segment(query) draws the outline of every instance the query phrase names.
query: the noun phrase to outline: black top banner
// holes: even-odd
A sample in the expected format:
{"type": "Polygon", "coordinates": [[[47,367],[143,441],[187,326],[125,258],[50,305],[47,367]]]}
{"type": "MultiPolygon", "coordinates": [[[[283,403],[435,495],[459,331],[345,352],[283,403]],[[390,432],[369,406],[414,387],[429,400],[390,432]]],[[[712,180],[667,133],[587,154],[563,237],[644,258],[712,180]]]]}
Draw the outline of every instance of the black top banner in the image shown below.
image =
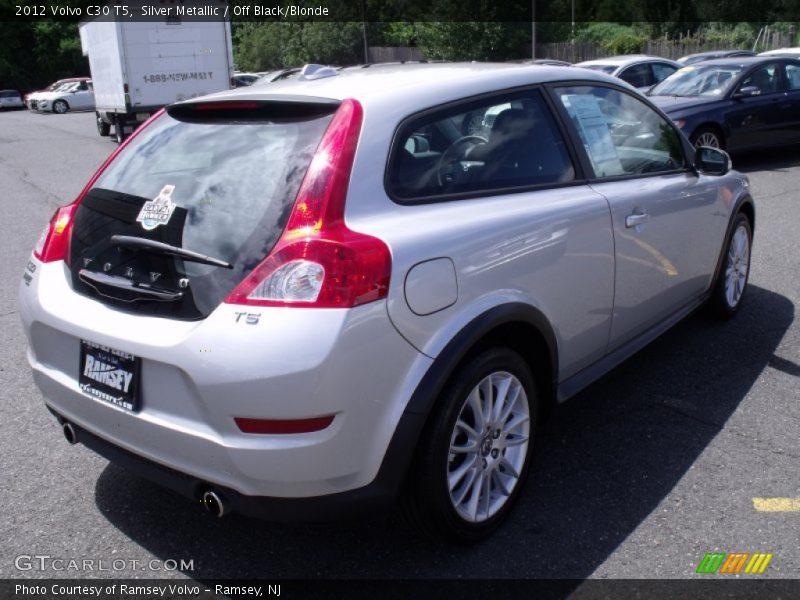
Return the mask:
{"type": "Polygon", "coordinates": [[[208,20],[228,20],[241,22],[318,21],[353,22],[427,22],[431,21],[502,22],[572,22],[608,21],[628,23],[637,21],[695,23],[710,21],[753,22],[800,21],[800,0],[775,0],[771,2],[753,2],[749,0],[727,0],[723,2],[712,0],[615,0],[612,11],[607,0],[511,0],[499,2],[492,0],[109,0],[0,0],[0,21],[43,21],[77,22],[93,19],[117,21],[208,20]]]}

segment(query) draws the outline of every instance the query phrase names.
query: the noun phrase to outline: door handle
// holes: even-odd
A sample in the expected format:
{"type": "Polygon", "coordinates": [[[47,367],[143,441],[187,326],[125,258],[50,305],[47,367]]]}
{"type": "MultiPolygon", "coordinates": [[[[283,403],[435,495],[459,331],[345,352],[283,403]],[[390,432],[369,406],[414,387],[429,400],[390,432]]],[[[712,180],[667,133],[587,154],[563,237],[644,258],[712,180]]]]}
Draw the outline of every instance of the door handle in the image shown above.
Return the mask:
{"type": "Polygon", "coordinates": [[[645,213],[634,213],[627,216],[625,220],[625,224],[626,228],[632,228],[644,223],[649,219],[649,215],[645,213]]]}

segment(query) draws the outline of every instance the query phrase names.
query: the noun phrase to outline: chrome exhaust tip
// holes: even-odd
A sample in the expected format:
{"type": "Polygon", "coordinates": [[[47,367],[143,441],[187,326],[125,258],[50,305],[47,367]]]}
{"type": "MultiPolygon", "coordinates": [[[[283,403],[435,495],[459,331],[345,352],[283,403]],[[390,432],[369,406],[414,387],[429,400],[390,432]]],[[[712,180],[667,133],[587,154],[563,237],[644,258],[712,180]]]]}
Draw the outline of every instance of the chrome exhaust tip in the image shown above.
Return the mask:
{"type": "Polygon", "coordinates": [[[62,430],[65,438],[68,443],[72,445],[76,444],[78,441],[77,437],[77,433],[71,423],[65,421],[62,426],[62,430]]]}
{"type": "Polygon", "coordinates": [[[202,497],[202,502],[206,511],[219,518],[227,514],[229,510],[227,505],[217,493],[212,490],[207,490],[202,497]]]}

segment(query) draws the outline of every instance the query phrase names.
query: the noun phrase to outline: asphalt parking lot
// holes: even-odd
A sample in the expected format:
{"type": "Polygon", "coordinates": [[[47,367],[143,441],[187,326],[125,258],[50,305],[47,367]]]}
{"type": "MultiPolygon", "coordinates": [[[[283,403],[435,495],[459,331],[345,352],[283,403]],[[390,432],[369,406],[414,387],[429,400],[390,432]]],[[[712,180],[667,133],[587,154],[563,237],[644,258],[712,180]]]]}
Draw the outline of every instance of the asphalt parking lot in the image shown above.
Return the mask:
{"type": "Polygon", "coordinates": [[[800,511],[756,511],[753,498],[800,498],[800,328],[794,319],[800,302],[800,147],[734,158],[734,165],[750,175],[757,211],[750,290],[739,316],[721,324],[694,315],[571,401],[559,406],[545,428],[526,488],[511,521],[486,543],[468,547],[445,547],[417,537],[397,514],[327,525],[287,525],[255,521],[233,515],[219,521],[205,514],[198,505],[131,476],[81,446],[68,446],[33,383],[25,356],[26,344],[17,312],[17,287],[32,246],[56,206],[70,202],[116,144],[97,135],[92,113],[48,115],[20,111],[0,113],[0,202],[3,224],[0,239],[0,325],[4,342],[0,348],[0,463],[6,495],[0,515],[0,577],[60,577],[319,578],[691,578],[706,552],[769,552],[774,557],[763,575],[742,577],[800,578],[800,511]],[[138,561],[140,566],[102,572],[19,570],[20,555],[47,555],[55,558],[138,561]],[[192,561],[191,568],[153,571],[141,566],[152,559],[192,561]]]}

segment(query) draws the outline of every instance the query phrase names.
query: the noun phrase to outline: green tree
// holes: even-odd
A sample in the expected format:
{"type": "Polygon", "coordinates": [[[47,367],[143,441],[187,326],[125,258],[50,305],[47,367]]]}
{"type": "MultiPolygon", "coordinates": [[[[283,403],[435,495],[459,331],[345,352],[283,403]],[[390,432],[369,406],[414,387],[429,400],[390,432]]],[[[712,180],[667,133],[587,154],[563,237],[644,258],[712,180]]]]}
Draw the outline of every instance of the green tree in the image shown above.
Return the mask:
{"type": "Polygon", "coordinates": [[[19,22],[0,21],[0,87],[18,89],[24,92],[40,88],[60,78],[89,75],[88,61],[82,55],[77,23],[43,21],[19,22]]]}
{"type": "Polygon", "coordinates": [[[430,59],[459,60],[505,60],[522,57],[525,52],[525,44],[530,44],[530,23],[472,22],[424,22],[415,25],[417,45],[425,56],[430,59]]]}
{"type": "Polygon", "coordinates": [[[363,43],[361,23],[317,22],[261,22],[259,23],[244,23],[236,28],[235,61],[239,69],[257,71],[277,68],[296,66],[312,62],[316,63],[342,65],[363,62],[363,43]]]}

